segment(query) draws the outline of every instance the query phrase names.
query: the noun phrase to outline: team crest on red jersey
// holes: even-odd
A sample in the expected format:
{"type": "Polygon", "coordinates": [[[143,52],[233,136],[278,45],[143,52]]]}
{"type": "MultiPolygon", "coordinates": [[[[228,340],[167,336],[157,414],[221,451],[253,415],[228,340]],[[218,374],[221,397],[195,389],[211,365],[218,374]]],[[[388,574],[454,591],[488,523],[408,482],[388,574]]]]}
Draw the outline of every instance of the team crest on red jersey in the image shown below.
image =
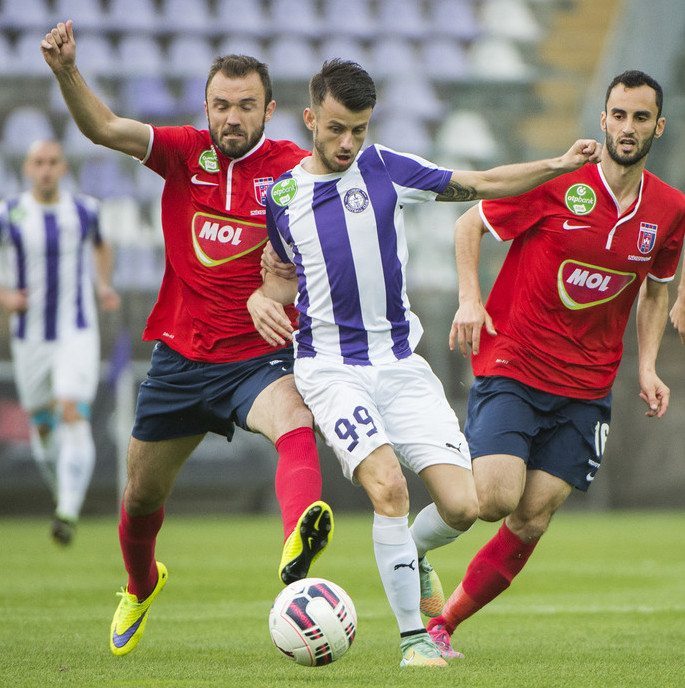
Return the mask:
{"type": "Polygon", "coordinates": [[[253,179],[254,192],[255,198],[261,206],[265,206],[268,189],[273,183],[274,181],[273,177],[262,177],[253,179]]]}
{"type": "Polygon", "coordinates": [[[192,241],[195,254],[201,264],[207,267],[215,267],[240,257],[261,247],[267,242],[266,225],[249,222],[235,218],[225,217],[198,212],[193,217],[191,224],[192,241]]]}
{"type": "Polygon", "coordinates": [[[637,246],[640,252],[644,254],[650,253],[654,247],[657,234],[658,225],[650,223],[642,222],[640,224],[640,229],[637,241],[637,246]]]}
{"type": "Polygon", "coordinates": [[[560,265],[557,278],[558,293],[563,304],[571,310],[583,309],[605,303],[615,298],[637,278],[635,273],[617,271],[602,267],[571,260],[565,260],[560,265]]]}

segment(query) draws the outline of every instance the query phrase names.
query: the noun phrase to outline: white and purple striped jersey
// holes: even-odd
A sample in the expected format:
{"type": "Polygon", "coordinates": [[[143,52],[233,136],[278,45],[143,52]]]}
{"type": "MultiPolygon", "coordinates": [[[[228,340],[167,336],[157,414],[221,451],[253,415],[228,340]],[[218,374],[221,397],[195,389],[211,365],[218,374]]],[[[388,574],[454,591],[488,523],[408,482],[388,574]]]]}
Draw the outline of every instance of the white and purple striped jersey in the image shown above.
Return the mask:
{"type": "Polygon", "coordinates": [[[416,315],[411,312],[406,292],[406,265],[408,256],[403,217],[403,205],[435,199],[448,185],[452,173],[414,155],[399,153],[379,145],[372,145],[362,151],[349,169],[341,174],[312,175],[298,165],[279,179],[269,190],[267,206],[267,226],[272,245],[282,259],[295,263],[298,281],[299,328],[294,339],[297,357],[319,357],[353,365],[373,365],[401,359],[410,356],[422,335],[422,328],[416,315]]]}
{"type": "Polygon", "coordinates": [[[51,341],[59,339],[75,330],[97,327],[97,318],[87,242],[91,241],[98,246],[102,241],[99,228],[98,203],[94,198],[61,191],[58,203],[48,205],[40,203],[27,191],[19,196],[0,202],[0,243],[4,250],[6,267],[3,271],[2,286],[27,290],[28,308],[26,312],[12,315],[12,336],[25,341],[51,341]]]}

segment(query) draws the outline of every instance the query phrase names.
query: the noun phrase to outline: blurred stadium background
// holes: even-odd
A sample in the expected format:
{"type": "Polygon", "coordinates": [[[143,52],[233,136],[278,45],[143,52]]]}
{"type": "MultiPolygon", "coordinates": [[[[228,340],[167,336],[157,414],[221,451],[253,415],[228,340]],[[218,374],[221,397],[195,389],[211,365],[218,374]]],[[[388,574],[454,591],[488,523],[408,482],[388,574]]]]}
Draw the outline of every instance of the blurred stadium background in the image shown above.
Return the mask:
{"type": "MultiPolygon", "coordinates": [[[[356,59],[376,78],[380,94],[370,139],[457,168],[477,168],[560,153],[579,135],[600,137],[599,118],[607,82],[623,69],[640,68],[658,78],[665,90],[666,133],[651,152],[649,168],[675,187],[685,187],[685,3],[681,0],[433,0],[4,0],[0,5],[0,197],[22,189],[21,161],[31,140],[55,137],[64,143],[71,169],[67,183],[103,200],[103,229],[117,251],[115,285],[124,299],[120,313],[101,316],[104,366],[93,418],[99,457],[84,513],[116,514],[125,449],[131,425],[137,384],[144,377],[151,348],[139,335],[155,297],[164,264],[158,205],[163,180],[134,161],[91,144],[74,126],[38,48],[42,36],[57,20],[75,19],[79,64],[89,83],[117,113],[156,123],[206,125],[202,109],[205,75],[214,56],[228,52],[251,53],[270,64],[279,108],[266,134],[310,145],[300,114],[307,97],[307,80],[324,59],[335,56],[356,59]]],[[[603,468],[588,497],[573,496],[568,508],[682,507],[685,481],[685,350],[669,325],[664,337],[658,372],[672,389],[671,409],[662,421],[645,419],[638,395],[634,324],[625,338],[626,354],[614,392],[614,417],[603,468]]],[[[451,227],[459,209],[444,203],[412,213],[409,222],[412,304],[427,329],[420,350],[438,373],[459,416],[463,419],[470,374],[468,363],[447,349],[447,336],[457,303],[451,227]]],[[[274,511],[273,482],[275,456],[270,444],[258,437],[240,432],[230,445],[220,438],[208,436],[183,471],[168,507],[180,511],[274,511]]],[[[50,498],[29,455],[26,418],[16,402],[9,358],[7,320],[0,320],[0,515],[50,513],[50,498]]],[[[365,506],[363,492],[346,483],[332,454],[321,444],[325,476],[324,496],[340,511],[365,506]]],[[[490,285],[506,250],[485,239],[483,286],[490,285]]],[[[411,479],[413,509],[425,503],[424,491],[411,479]]]]}

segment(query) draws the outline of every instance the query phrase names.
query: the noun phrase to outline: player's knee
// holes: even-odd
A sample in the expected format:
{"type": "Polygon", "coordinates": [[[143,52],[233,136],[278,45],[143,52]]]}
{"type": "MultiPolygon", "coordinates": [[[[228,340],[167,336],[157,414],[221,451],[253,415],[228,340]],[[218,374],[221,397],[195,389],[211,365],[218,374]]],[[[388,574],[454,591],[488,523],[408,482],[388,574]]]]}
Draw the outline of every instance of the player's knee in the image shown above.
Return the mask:
{"type": "Polygon", "coordinates": [[[163,490],[148,487],[144,490],[137,489],[135,483],[129,482],[125,490],[123,502],[125,510],[129,516],[140,516],[149,514],[154,512],[164,504],[166,496],[163,490]]]}
{"type": "Polygon", "coordinates": [[[387,516],[403,516],[407,514],[409,510],[409,495],[406,480],[399,469],[389,475],[377,478],[371,483],[366,485],[367,492],[373,504],[375,512],[387,516]]]}
{"type": "Polygon", "coordinates": [[[447,525],[456,530],[464,531],[471,527],[477,519],[479,515],[479,507],[477,499],[474,494],[473,498],[462,499],[457,503],[442,505],[440,510],[441,516],[447,525]]]}
{"type": "Polygon", "coordinates": [[[514,532],[523,540],[527,542],[541,538],[548,528],[551,520],[551,514],[543,513],[539,513],[530,515],[513,512],[508,520],[508,526],[514,532]]]}
{"type": "Polygon", "coordinates": [[[514,499],[500,499],[486,498],[479,501],[479,512],[478,516],[481,520],[489,522],[496,522],[501,520],[511,514],[516,507],[517,503],[514,499]]]}
{"type": "Polygon", "coordinates": [[[60,401],[59,404],[60,414],[62,422],[69,423],[75,423],[80,421],[89,419],[90,415],[90,406],[86,403],[71,401],[60,401]]]}

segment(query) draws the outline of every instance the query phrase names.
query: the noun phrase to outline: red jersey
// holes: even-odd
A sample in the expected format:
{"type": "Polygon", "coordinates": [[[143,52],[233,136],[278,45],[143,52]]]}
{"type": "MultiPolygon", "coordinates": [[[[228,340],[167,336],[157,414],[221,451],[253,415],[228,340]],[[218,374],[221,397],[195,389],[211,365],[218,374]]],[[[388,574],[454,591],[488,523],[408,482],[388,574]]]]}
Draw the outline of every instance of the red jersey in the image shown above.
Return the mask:
{"type": "Polygon", "coordinates": [[[539,390],[573,398],[594,399],[609,394],[622,356],[624,331],[641,283],[647,276],[658,281],[672,281],[677,268],[685,229],[685,195],[644,170],[637,200],[623,214],[598,165],[586,165],[576,171],[558,177],[519,197],[480,202],[480,214],[487,227],[500,240],[514,240],[485,306],[498,333],[494,338],[482,328],[480,354],[471,357],[475,376],[508,376],[539,390]]]}
{"type": "MultiPolygon", "coordinates": [[[[274,350],[256,332],[246,306],[247,299],[261,284],[260,264],[261,250],[267,240],[265,216],[265,199],[268,186],[284,172],[290,169],[309,154],[292,142],[263,139],[242,158],[230,159],[215,147],[207,130],[200,131],[190,126],[177,127],[152,127],[150,150],[143,163],[166,180],[162,196],[162,222],[166,255],[166,266],[157,301],[149,317],[143,335],[144,340],[161,340],[186,358],[207,362],[232,362],[258,356],[274,350]]],[[[294,323],[295,311],[289,307],[288,313],[294,323]]]]}

